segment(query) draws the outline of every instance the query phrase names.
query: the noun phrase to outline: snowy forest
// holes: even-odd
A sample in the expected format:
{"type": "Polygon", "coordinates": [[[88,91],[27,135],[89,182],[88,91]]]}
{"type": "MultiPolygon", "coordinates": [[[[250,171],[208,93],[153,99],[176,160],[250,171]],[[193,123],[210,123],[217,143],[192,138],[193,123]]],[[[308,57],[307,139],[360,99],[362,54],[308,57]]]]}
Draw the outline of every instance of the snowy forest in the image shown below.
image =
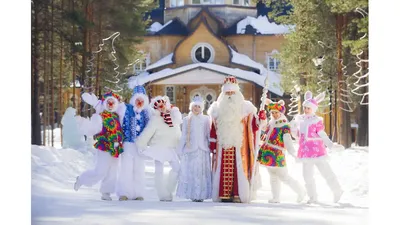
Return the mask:
{"type": "Polygon", "coordinates": [[[83,92],[103,93],[109,89],[121,89],[121,96],[128,89],[122,85],[127,85],[127,80],[124,76],[140,56],[134,45],[141,42],[140,36],[144,36],[149,20],[143,19],[146,12],[155,7],[154,1],[149,0],[34,0],[31,2],[32,42],[32,68],[31,81],[32,89],[31,98],[32,144],[54,146],[53,130],[60,122],[65,110],[70,106],[78,109],[78,113],[83,116],[89,116],[91,109],[80,100],[80,92],[74,89],[79,88],[83,92]],[[44,132],[41,139],[41,131],[45,128],[51,132],[44,132]]]}

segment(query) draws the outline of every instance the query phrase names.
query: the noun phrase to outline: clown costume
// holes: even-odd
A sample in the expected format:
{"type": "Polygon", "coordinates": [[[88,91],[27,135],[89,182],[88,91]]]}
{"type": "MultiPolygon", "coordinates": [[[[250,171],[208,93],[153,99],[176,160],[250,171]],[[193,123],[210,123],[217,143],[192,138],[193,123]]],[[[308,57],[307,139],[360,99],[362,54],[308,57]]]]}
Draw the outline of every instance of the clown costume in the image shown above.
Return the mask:
{"type": "Polygon", "coordinates": [[[285,150],[287,150],[289,154],[296,158],[289,127],[288,121],[284,114],[285,110],[284,101],[282,100],[274,102],[269,99],[266,99],[267,110],[271,113],[271,119],[268,123],[265,129],[262,130],[261,137],[262,144],[258,154],[258,160],[260,164],[267,167],[270,177],[270,184],[273,198],[269,200],[269,203],[280,203],[280,193],[281,191],[280,182],[282,182],[289,186],[298,195],[297,202],[300,202],[304,199],[305,191],[302,187],[299,182],[292,178],[288,173],[286,161],[285,150]]]}
{"type": "Polygon", "coordinates": [[[101,181],[100,191],[102,195],[101,200],[112,200],[110,196],[111,193],[115,192],[115,187],[117,175],[118,161],[119,155],[123,152],[123,148],[122,144],[123,138],[122,128],[120,122],[119,117],[116,111],[120,102],[120,97],[116,94],[112,92],[107,92],[102,98],[100,102],[103,105],[101,110],[97,104],[96,107],[96,113],[92,115],[91,119],[86,121],[82,126],[88,136],[94,136],[95,141],[94,148],[97,149],[96,154],[96,160],[95,167],[82,173],[77,179],[74,185],[74,189],[77,191],[83,185],[89,187],[101,181]]]}

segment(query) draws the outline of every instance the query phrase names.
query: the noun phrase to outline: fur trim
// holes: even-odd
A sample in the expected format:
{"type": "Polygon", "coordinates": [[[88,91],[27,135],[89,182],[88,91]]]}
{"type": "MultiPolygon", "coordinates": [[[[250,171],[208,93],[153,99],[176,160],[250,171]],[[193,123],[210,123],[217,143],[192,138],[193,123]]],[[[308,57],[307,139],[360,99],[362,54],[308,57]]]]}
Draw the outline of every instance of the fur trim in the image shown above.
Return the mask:
{"type": "Polygon", "coordinates": [[[149,105],[149,99],[147,95],[141,93],[137,93],[135,94],[134,94],[131,98],[129,102],[133,107],[136,112],[140,112],[149,105]],[[139,99],[137,98],[142,98],[144,102],[142,106],[143,107],[137,107],[135,103],[136,99],[139,99]]]}
{"type": "Polygon", "coordinates": [[[230,83],[226,83],[228,84],[224,84],[221,88],[221,92],[233,91],[238,92],[240,91],[240,89],[239,85],[230,83]]]}
{"type": "Polygon", "coordinates": [[[250,113],[257,114],[257,109],[253,104],[252,102],[245,100],[243,104],[243,117],[245,117],[249,115],[250,113]]]}
{"type": "Polygon", "coordinates": [[[289,122],[286,116],[285,115],[281,113],[281,116],[276,120],[273,118],[270,119],[269,124],[270,126],[279,128],[280,127],[285,126],[283,125],[288,125],[290,126],[289,122]],[[277,124],[274,123],[278,120],[285,120],[288,122],[284,122],[277,124]]]}
{"type": "Polygon", "coordinates": [[[191,102],[189,106],[189,111],[192,111],[192,107],[196,105],[199,106],[200,106],[201,110],[201,113],[204,109],[204,102],[199,103],[201,102],[191,102]]]}
{"type": "MultiPolygon", "coordinates": [[[[235,151],[236,158],[236,162],[237,174],[238,182],[239,196],[243,204],[244,203],[249,203],[251,199],[251,196],[250,183],[245,175],[243,171],[243,168],[241,156],[241,151],[240,146],[236,148],[236,153],[235,151]]],[[[218,202],[220,201],[219,194],[219,183],[220,179],[221,163],[222,151],[221,146],[218,146],[217,163],[217,167],[215,173],[213,173],[213,177],[214,177],[212,184],[212,198],[214,202],[218,202]]]]}
{"type": "Polygon", "coordinates": [[[207,116],[208,115],[213,119],[215,119],[218,115],[218,102],[216,101],[212,103],[207,112],[207,116]]]}
{"type": "Polygon", "coordinates": [[[178,126],[183,123],[182,115],[178,107],[173,107],[170,112],[171,114],[171,118],[174,126],[178,126]]]}
{"type": "Polygon", "coordinates": [[[166,107],[169,111],[171,109],[171,105],[169,97],[165,95],[164,97],[163,95],[164,102],[165,100],[166,107]]]}
{"type": "Polygon", "coordinates": [[[113,96],[108,96],[110,97],[106,97],[102,103],[104,110],[111,112],[116,112],[118,108],[120,103],[119,100],[120,99],[118,99],[113,96]],[[115,104],[112,110],[108,110],[107,107],[107,103],[108,99],[114,99],[115,103],[115,104]]]}
{"type": "Polygon", "coordinates": [[[312,100],[305,100],[303,103],[303,108],[306,107],[308,107],[312,109],[313,113],[315,113],[318,109],[318,105],[313,104],[311,101],[312,100]]]}
{"type": "Polygon", "coordinates": [[[297,161],[303,163],[314,163],[322,161],[329,161],[330,159],[331,158],[327,155],[323,155],[323,156],[312,158],[297,158],[297,161]]]}

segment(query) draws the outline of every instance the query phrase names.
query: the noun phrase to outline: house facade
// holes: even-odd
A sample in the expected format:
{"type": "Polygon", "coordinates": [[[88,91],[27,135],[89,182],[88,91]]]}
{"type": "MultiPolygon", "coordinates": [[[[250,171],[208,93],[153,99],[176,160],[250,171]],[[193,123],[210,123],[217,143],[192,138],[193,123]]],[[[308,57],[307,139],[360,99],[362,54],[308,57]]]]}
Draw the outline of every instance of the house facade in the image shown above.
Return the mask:
{"type": "Polygon", "coordinates": [[[135,66],[135,75],[130,78],[131,83],[138,79],[140,83],[145,84],[150,96],[163,95],[169,96],[171,103],[179,107],[183,113],[187,113],[191,99],[196,95],[201,95],[206,102],[206,110],[209,106],[219,95],[221,86],[225,76],[232,75],[237,78],[245,98],[251,101],[256,105],[260,105],[260,100],[266,77],[268,82],[270,97],[283,97],[283,91],[280,86],[280,76],[277,72],[280,61],[274,58],[274,54],[278,53],[284,41],[283,34],[287,33],[289,29],[282,25],[278,25],[269,20],[266,14],[266,7],[256,6],[252,1],[236,0],[186,0],[178,1],[160,1],[160,8],[165,8],[162,12],[162,19],[153,17],[153,22],[149,28],[142,44],[138,46],[145,56],[143,61],[135,66]]]}

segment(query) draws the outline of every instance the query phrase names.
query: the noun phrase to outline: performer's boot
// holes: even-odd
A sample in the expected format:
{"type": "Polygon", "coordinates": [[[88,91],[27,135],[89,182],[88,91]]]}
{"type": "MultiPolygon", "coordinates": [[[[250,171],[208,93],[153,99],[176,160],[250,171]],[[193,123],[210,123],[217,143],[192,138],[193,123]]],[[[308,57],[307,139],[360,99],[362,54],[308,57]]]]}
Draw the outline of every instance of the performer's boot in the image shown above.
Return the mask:
{"type": "Polygon", "coordinates": [[[272,196],[273,198],[267,201],[270,203],[279,203],[280,201],[280,190],[281,186],[280,181],[278,178],[277,174],[275,172],[271,172],[273,173],[270,173],[270,181],[272,196]]]}
{"type": "Polygon", "coordinates": [[[128,197],[126,196],[121,196],[120,198],[119,196],[119,201],[127,201],[128,199],[128,197]]]}
{"type": "Polygon", "coordinates": [[[241,203],[240,197],[238,196],[234,196],[232,202],[235,203],[241,203]]]}
{"type": "Polygon", "coordinates": [[[142,197],[138,197],[134,199],[133,200],[143,201],[145,199],[142,197]]]}
{"type": "Polygon", "coordinates": [[[339,201],[343,193],[343,191],[339,183],[337,178],[328,162],[326,161],[322,161],[316,164],[316,165],[320,172],[323,177],[325,178],[326,182],[331,190],[333,194],[333,200],[336,204],[339,201]]]}
{"type": "Polygon", "coordinates": [[[113,199],[110,197],[110,193],[102,193],[101,199],[103,200],[110,201],[113,199]]]}
{"type": "Polygon", "coordinates": [[[167,186],[166,186],[168,194],[168,198],[165,200],[169,200],[172,201],[172,192],[173,194],[175,190],[177,185],[178,177],[178,173],[175,172],[171,170],[169,174],[167,182],[167,186]]]}
{"type": "Polygon", "coordinates": [[[164,179],[163,174],[155,174],[155,187],[157,192],[158,198],[159,196],[160,201],[170,201],[172,200],[172,196],[168,196],[164,182],[164,179]]]}

